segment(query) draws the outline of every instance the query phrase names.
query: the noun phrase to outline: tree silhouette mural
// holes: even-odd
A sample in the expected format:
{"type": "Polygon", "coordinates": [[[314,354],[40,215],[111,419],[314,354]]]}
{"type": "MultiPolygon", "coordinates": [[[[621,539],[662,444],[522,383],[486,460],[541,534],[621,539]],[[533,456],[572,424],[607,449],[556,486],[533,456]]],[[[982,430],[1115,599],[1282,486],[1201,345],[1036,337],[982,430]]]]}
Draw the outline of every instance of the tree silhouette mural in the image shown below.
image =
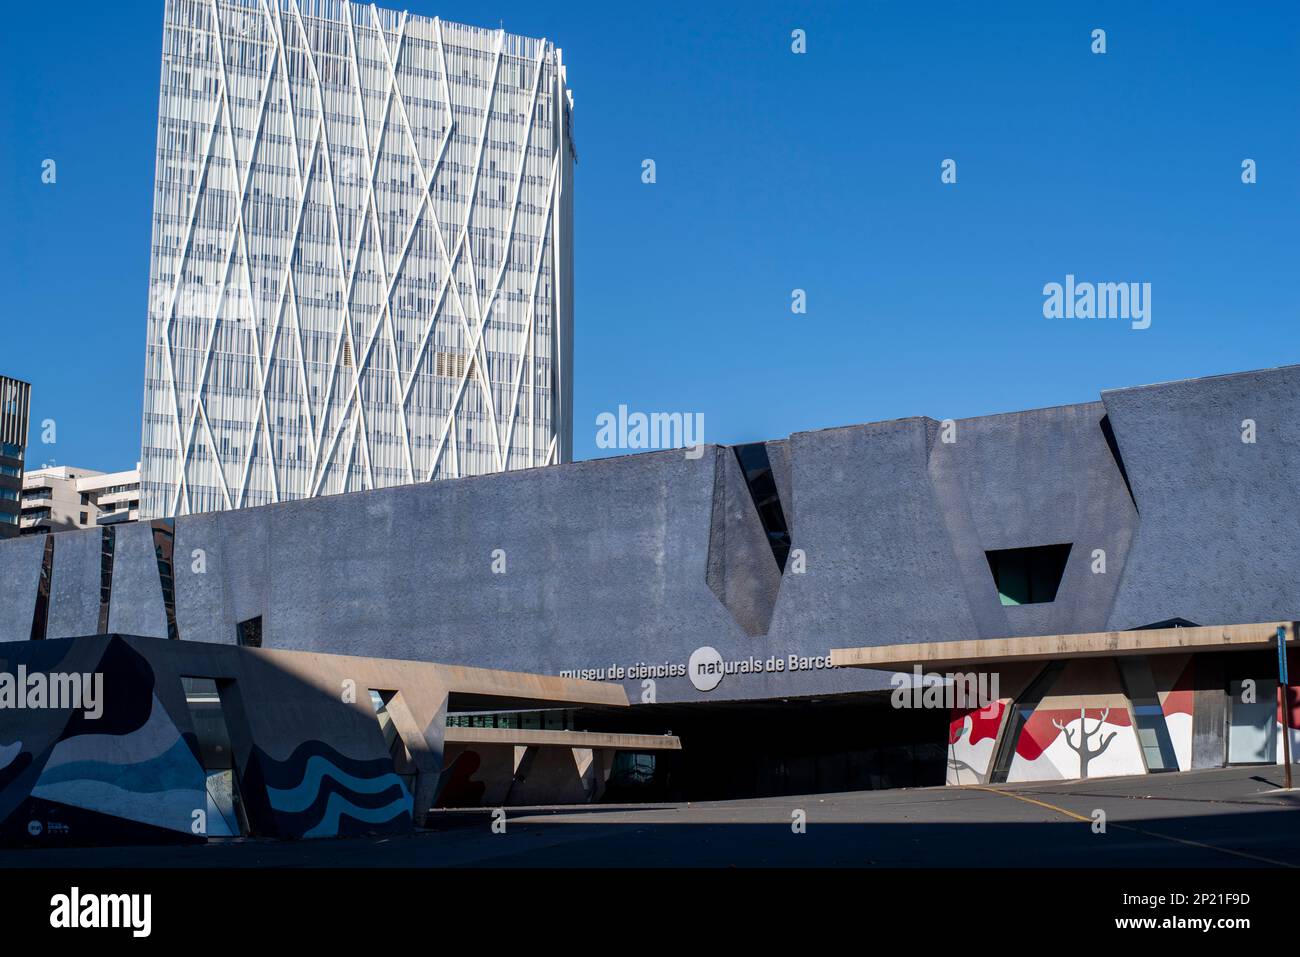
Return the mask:
{"type": "Polygon", "coordinates": [[[1077,744],[1071,736],[1067,725],[1056,719],[1052,720],[1053,725],[1062,732],[1068,746],[1079,755],[1080,778],[1087,778],[1090,761],[1104,752],[1117,735],[1119,731],[1113,731],[1108,735],[1102,735],[1098,748],[1089,748],[1088,739],[1100,732],[1109,713],[1109,707],[1102,710],[1096,726],[1091,732],[1086,729],[1086,708],[1080,707],[1080,715],[1079,738],[1077,744]]]}

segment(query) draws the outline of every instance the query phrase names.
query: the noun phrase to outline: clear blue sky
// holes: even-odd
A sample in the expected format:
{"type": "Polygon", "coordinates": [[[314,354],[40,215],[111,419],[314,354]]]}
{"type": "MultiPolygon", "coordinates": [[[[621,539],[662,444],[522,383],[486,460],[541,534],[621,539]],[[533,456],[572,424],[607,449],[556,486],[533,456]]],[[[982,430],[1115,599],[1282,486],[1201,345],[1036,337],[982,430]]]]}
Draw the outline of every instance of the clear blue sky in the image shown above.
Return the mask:
{"type": "MultiPolygon", "coordinates": [[[[706,441],[741,442],[841,424],[915,415],[959,417],[1095,399],[1099,389],[1300,362],[1300,14],[1295,3],[728,3],[609,3],[415,0],[411,11],[551,38],[563,47],[574,95],[578,147],[575,455],[594,457],[597,414],[624,404],[635,410],[704,412],[706,441]],[[1123,322],[1043,319],[1043,286],[1070,273],[1082,279],[1152,283],[1152,328],[1134,332],[1123,322]],[[791,289],[807,289],[808,314],[790,314],[791,289]],[[940,162],[957,160],[958,184],[940,184],[940,162]],[[1258,184],[1241,184],[1242,159],[1257,160],[1258,184]],[[1107,30],[1107,54],[1090,53],[1090,31],[1107,30]],[[790,52],[792,29],[807,30],[808,53],[790,52]],[[656,160],[658,183],[641,183],[642,159],[656,160]]],[[[161,2],[9,4],[0,41],[0,371],[33,381],[33,420],[56,419],[59,443],[30,457],[103,470],[130,466],[138,459],[161,28],[161,2]],[[58,161],[58,184],[41,185],[42,159],[58,161]]]]}

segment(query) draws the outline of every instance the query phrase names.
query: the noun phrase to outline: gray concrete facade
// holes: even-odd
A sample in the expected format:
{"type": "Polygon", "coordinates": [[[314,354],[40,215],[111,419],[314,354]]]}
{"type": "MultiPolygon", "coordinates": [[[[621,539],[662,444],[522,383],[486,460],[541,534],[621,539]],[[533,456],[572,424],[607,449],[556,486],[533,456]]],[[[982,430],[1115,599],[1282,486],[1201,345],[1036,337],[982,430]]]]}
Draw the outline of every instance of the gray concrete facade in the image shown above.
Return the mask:
{"type": "MultiPolygon", "coordinates": [[[[654,678],[658,702],[782,697],[886,688],[888,675],[826,666],[833,647],[1130,629],[1178,617],[1204,624],[1300,619],[1300,514],[1292,507],[1300,481],[1291,462],[1300,440],[1300,367],[1292,367],[1104,392],[1096,402],[947,422],[921,417],[802,433],[766,444],[793,548],[783,573],[776,564],[732,449],[707,445],[702,456],[666,451],[336,496],[176,519],[176,616],[181,639],[234,644],[238,622],[262,616],[264,647],[407,659],[620,680],[635,703],[645,692],[640,663],[669,673],[654,678]],[[985,552],[1067,542],[1072,548],[1055,601],[1010,607],[1000,602],[985,552]],[[706,645],[733,668],[712,691],[697,690],[683,669],[693,652],[706,645]]],[[[99,586],[98,533],[57,535],[49,636],[93,633],[99,586]]],[[[142,635],[166,636],[160,600],[147,594],[159,579],[142,527],[120,526],[112,613],[142,635]],[[120,594],[145,603],[130,611],[115,599],[120,594]]],[[[13,641],[30,633],[38,550],[18,540],[0,546],[0,637],[13,641]]]]}

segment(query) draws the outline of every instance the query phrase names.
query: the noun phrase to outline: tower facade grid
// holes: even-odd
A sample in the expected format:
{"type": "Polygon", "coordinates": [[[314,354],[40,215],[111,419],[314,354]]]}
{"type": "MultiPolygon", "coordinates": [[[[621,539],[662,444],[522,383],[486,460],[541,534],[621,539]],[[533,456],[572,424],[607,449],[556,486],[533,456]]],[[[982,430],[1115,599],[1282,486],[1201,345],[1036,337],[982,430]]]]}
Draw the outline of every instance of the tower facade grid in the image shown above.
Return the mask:
{"type": "Polygon", "coordinates": [[[572,456],[572,105],[560,49],[543,40],[334,0],[168,0],[165,6],[141,462],[142,519],[257,505],[340,492],[558,463],[572,456]]]}

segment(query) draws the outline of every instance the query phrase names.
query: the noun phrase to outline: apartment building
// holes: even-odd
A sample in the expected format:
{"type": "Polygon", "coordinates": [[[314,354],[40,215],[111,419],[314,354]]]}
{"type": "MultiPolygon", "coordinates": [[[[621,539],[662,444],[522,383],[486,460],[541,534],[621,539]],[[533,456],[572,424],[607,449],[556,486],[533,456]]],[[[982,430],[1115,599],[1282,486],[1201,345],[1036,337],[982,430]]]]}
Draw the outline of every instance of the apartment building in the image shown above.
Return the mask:
{"type": "Polygon", "coordinates": [[[139,468],[108,473],[68,466],[58,466],[30,470],[22,477],[21,518],[21,534],[26,535],[82,529],[139,519],[139,468]]]}
{"type": "Polygon", "coordinates": [[[30,401],[30,384],[0,375],[0,539],[14,537],[19,534],[20,518],[20,506],[30,401]]]}

